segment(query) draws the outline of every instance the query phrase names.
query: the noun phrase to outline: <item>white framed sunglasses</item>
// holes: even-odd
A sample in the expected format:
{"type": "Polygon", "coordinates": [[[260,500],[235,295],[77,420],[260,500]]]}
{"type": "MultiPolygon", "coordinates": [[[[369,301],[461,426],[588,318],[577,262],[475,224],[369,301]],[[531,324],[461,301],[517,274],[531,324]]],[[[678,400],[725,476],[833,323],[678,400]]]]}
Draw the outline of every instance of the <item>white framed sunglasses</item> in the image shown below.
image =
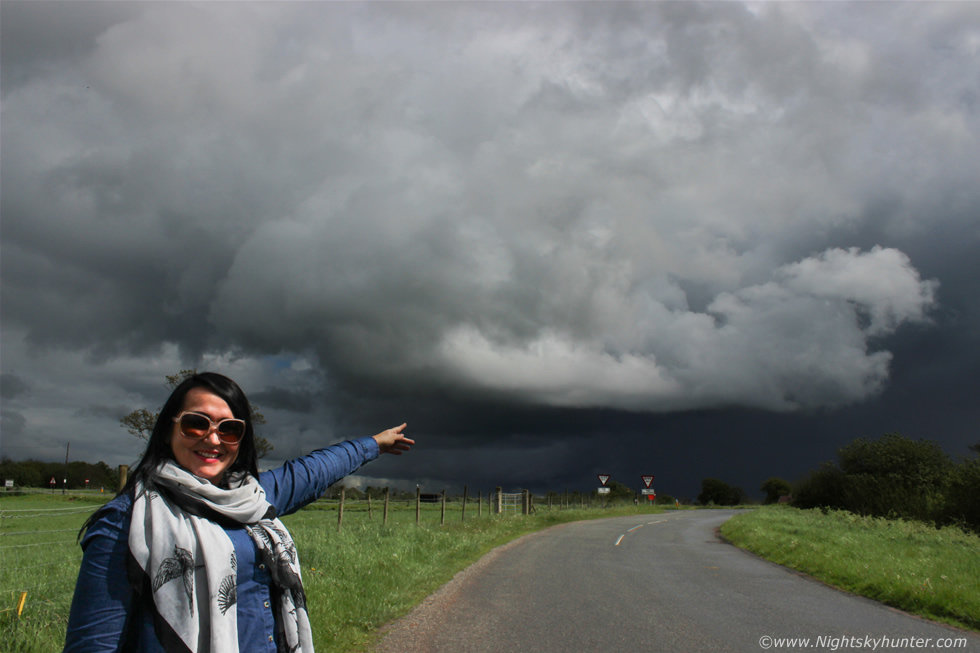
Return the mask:
{"type": "Polygon", "coordinates": [[[179,427],[180,433],[186,437],[193,439],[202,439],[208,436],[213,429],[217,434],[220,441],[229,444],[238,444],[244,435],[246,426],[245,420],[229,418],[215,423],[208,416],[194,412],[184,411],[172,419],[179,427]]]}

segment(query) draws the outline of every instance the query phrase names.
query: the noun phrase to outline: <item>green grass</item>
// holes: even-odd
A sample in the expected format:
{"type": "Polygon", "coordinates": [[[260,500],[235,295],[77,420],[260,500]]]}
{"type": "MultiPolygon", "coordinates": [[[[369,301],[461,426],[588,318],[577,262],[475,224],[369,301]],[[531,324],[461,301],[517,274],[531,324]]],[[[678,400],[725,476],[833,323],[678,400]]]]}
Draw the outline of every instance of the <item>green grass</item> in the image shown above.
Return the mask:
{"type": "Polygon", "coordinates": [[[721,526],[722,535],[736,545],[774,562],[796,569],[834,586],[930,619],[974,630],[980,630],[980,536],[950,527],[940,529],[916,522],[860,516],[843,511],[800,510],[785,506],[771,506],[736,516],[721,526]]]}
{"type": "Polygon", "coordinates": [[[89,492],[83,495],[63,495],[59,492],[53,494],[41,493],[15,496],[0,494],[0,640],[5,651],[22,652],[62,650],[69,608],[81,557],[81,550],[76,541],[78,529],[91,513],[112,496],[89,492]],[[17,618],[16,609],[22,591],[27,591],[23,617],[17,618]]]}
{"type": "MultiPolygon", "coordinates": [[[[443,526],[439,505],[423,505],[421,525],[416,526],[414,504],[392,504],[387,527],[382,524],[381,502],[375,502],[371,519],[363,502],[345,508],[343,528],[338,534],[336,508],[329,502],[318,502],[307,509],[284,518],[300,553],[316,649],[322,653],[368,650],[382,625],[403,615],[464,568],[495,547],[527,533],[565,522],[619,515],[662,512],[660,507],[558,510],[542,507],[532,516],[489,516],[485,502],[481,518],[474,503],[467,506],[465,522],[458,503],[448,505],[443,526]]],[[[75,543],[76,532],[93,509],[110,497],[102,495],[79,497],[39,494],[22,496],[0,496],[0,622],[0,641],[10,653],[41,653],[61,650],[81,551],[75,543]],[[27,604],[20,620],[14,612],[21,589],[28,589],[27,604]]]]}

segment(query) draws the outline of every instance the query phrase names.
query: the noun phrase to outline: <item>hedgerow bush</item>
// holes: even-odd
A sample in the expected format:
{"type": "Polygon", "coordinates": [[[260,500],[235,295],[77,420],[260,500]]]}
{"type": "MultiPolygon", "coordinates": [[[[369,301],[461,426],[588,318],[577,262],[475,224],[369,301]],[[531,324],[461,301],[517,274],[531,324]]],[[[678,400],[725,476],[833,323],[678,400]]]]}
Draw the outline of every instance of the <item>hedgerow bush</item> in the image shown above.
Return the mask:
{"type": "Polygon", "coordinates": [[[980,458],[954,464],[937,443],[926,440],[913,440],[897,433],[888,433],[876,440],[859,439],[837,451],[839,463],[827,463],[810,473],[795,485],[793,493],[793,506],[804,508],[840,509],[861,515],[909,519],[938,525],[957,525],[980,533],[980,458]]]}

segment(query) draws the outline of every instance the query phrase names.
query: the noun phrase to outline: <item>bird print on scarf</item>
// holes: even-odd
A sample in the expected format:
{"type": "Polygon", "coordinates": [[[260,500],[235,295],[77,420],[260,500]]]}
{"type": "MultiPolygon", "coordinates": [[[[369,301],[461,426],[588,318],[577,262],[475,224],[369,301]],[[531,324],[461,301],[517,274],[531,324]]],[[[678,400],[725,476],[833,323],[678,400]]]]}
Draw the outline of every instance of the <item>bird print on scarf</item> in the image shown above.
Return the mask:
{"type": "Polygon", "coordinates": [[[153,592],[158,591],[165,583],[178,578],[182,578],[190,609],[193,613],[194,561],[189,551],[174,545],[174,556],[167,558],[160,564],[158,572],[153,581],[153,592]]]}
{"type": "MultiPolygon", "coordinates": [[[[221,613],[225,614],[231,607],[237,603],[237,591],[236,574],[234,573],[227,576],[222,580],[218,590],[218,603],[221,613]]],[[[237,557],[233,550],[230,559],[230,564],[233,571],[237,572],[237,557]]]]}

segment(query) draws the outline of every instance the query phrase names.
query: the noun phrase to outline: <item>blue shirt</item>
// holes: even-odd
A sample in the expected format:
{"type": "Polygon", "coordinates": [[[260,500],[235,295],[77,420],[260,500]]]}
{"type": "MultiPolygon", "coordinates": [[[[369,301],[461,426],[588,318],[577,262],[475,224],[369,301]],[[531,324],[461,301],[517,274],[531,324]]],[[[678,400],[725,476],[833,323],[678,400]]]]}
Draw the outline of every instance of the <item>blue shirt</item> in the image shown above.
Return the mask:
{"type": "MultiPolygon", "coordinates": [[[[84,552],[68,622],[65,653],[119,652],[130,628],[138,629],[138,651],[145,653],[166,653],[154,632],[152,615],[132,589],[127,578],[126,567],[132,498],[126,493],[107,503],[101,516],[87,531],[81,543],[84,552]]],[[[318,450],[274,470],[260,473],[259,481],[279,516],[293,513],[321,496],[329,486],[380,455],[377,443],[371,436],[318,450]]],[[[242,526],[225,530],[234,546],[237,558],[237,615],[239,652],[244,653],[276,653],[270,594],[271,577],[257,556],[255,545],[242,526]]]]}

